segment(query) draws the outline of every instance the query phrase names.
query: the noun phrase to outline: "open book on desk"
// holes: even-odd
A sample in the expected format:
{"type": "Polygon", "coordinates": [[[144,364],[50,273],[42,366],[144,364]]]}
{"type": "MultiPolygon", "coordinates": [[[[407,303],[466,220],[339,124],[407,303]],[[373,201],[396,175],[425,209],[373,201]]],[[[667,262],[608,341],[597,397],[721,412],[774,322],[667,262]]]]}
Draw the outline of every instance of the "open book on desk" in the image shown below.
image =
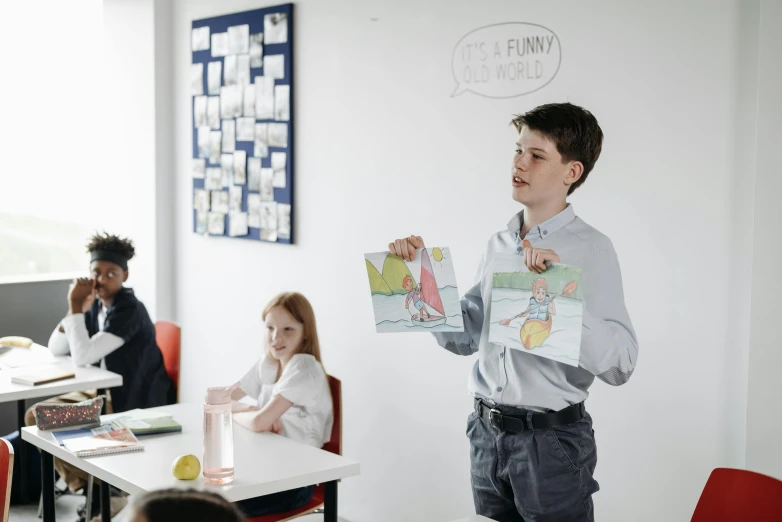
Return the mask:
{"type": "Polygon", "coordinates": [[[90,430],[90,434],[85,436],[64,439],[61,443],[67,450],[80,457],[86,458],[95,456],[117,454],[136,451],[142,451],[144,447],[130,430],[126,428],[115,429],[114,427],[105,425],[90,430]]]}

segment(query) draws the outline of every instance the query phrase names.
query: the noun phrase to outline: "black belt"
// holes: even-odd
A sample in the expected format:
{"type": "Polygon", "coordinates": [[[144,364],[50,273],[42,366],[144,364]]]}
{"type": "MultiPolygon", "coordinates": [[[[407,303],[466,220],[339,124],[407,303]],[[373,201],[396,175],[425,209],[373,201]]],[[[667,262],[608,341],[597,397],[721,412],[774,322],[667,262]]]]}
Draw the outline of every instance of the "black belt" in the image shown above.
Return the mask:
{"type": "Polygon", "coordinates": [[[582,419],[586,414],[584,403],[575,404],[556,412],[548,413],[533,413],[529,415],[512,415],[504,413],[498,409],[485,403],[481,399],[475,398],[475,410],[495,428],[503,431],[520,432],[525,430],[544,429],[573,423],[582,419]]]}

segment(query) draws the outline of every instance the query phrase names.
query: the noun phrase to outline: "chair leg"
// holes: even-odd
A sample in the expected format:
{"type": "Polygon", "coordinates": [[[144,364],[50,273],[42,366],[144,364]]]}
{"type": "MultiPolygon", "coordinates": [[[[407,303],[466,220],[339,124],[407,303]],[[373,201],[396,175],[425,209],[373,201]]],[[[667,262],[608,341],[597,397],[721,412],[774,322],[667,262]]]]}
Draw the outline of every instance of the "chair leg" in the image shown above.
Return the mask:
{"type": "Polygon", "coordinates": [[[93,487],[93,483],[94,479],[92,475],[88,475],[87,490],[86,510],[85,512],[86,516],[85,520],[89,522],[92,518],[91,508],[92,506],[93,487]]]}
{"type": "Polygon", "coordinates": [[[40,495],[39,499],[39,503],[37,516],[39,519],[42,518],[43,512],[43,491],[40,495]]]}

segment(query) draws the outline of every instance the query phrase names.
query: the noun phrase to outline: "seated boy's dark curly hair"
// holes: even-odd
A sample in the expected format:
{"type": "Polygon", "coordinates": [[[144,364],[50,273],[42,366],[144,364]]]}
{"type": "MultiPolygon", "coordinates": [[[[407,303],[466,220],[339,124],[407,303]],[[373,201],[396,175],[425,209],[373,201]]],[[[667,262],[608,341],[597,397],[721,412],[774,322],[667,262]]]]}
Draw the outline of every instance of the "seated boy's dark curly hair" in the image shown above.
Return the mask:
{"type": "Polygon", "coordinates": [[[131,240],[126,238],[121,238],[116,235],[111,235],[104,232],[93,235],[86,246],[89,253],[96,251],[105,251],[117,253],[128,260],[132,258],[135,254],[135,249],[131,240]]]}

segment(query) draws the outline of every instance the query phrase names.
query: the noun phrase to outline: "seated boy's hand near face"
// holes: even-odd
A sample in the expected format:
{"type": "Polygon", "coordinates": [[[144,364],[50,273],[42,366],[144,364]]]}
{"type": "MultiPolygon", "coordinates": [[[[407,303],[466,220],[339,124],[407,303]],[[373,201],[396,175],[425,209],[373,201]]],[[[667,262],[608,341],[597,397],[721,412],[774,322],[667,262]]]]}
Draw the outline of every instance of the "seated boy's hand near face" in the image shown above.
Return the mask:
{"type": "Polygon", "coordinates": [[[558,263],[561,261],[557,253],[550,249],[533,248],[531,244],[527,239],[522,242],[524,262],[527,267],[531,272],[540,273],[544,272],[547,268],[546,262],[554,263],[558,263]]]}

